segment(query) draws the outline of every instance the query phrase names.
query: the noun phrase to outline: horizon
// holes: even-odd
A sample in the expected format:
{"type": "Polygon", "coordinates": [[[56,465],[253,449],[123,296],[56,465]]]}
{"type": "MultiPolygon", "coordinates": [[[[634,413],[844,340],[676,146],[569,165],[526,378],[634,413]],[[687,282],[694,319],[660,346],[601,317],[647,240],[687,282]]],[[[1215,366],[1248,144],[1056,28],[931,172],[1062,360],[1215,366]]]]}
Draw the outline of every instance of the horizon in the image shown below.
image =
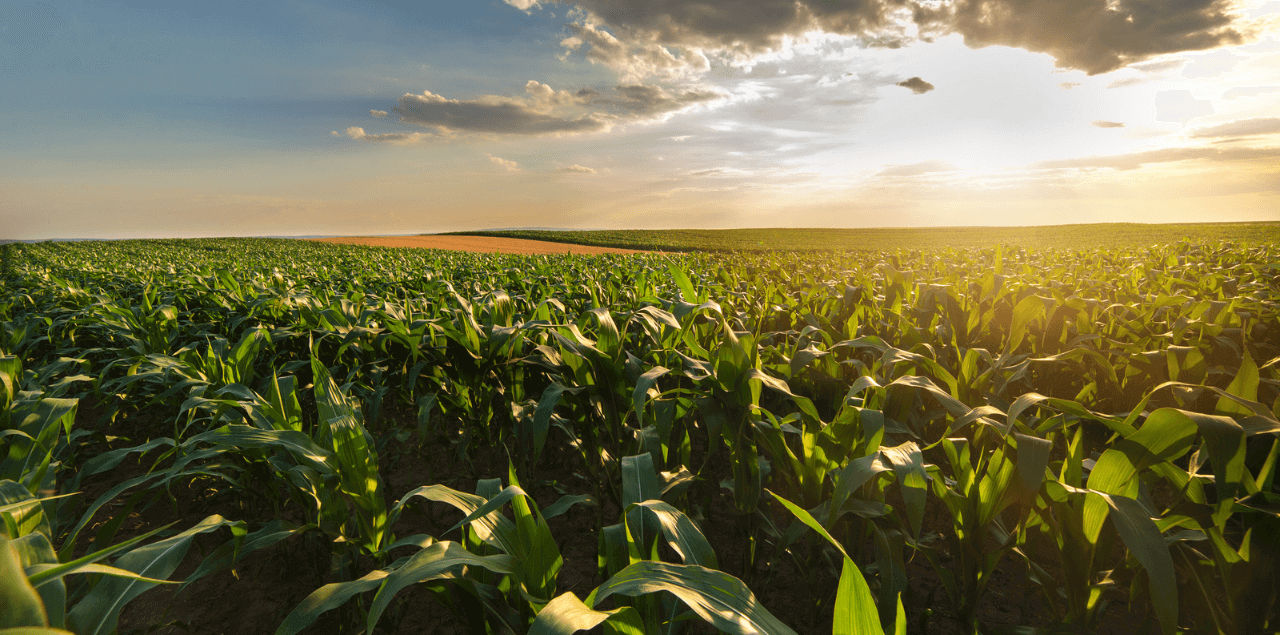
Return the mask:
{"type": "Polygon", "coordinates": [[[0,9],[0,111],[0,240],[256,237],[398,236],[505,228],[638,229],[1039,227],[1107,222],[1154,224],[1280,221],[1280,0],[1206,0],[1155,7],[1132,0],[1090,0],[1065,6],[997,0],[830,5],[816,0],[710,0],[699,13],[674,0],[493,0],[453,5],[387,0],[357,4],[328,0],[253,7],[133,0],[105,4],[72,0],[0,9]]]}
{"type": "Polygon", "coordinates": [[[674,227],[645,229],[633,228],[584,228],[524,227],[504,227],[436,232],[421,232],[374,234],[284,235],[161,236],[145,238],[123,237],[89,237],[85,238],[55,237],[27,239],[14,239],[0,238],[0,245],[16,243],[152,240],[255,239],[308,240],[338,238],[386,238],[535,231],[540,232],[615,232],[619,231],[670,232],[702,231],[717,232],[784,231],[831,231],[870,232],[950,230],[1002,230],[1134,226],[1140,227],[1179,226],[1280,225],[1280,220],[1242,221],[1146,222],[1116,221],[1112,222],[1029,225],[965,225],[878,227],[745,227],[723,228],[674,227]]]}

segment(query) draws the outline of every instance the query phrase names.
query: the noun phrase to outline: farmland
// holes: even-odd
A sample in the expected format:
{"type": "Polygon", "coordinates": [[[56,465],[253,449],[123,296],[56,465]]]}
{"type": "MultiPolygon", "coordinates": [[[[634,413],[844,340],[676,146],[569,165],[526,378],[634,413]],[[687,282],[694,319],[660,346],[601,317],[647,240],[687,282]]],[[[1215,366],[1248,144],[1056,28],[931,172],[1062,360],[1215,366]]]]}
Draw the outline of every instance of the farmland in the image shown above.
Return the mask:
{"type": "Polygon", "coordinates": [[[629,230],[506,230],[463,232],[447,235],[467,235],[554,241],[575,244],[630,249],[688,252],[693,251],[890,251],[902,249],[949,248],[980,248],[1003,244],[1039,249],[1135,248],[1181,241],[1210,242],[1221,240],[1269,243],[1280,242],[1280,222],[1244,222],[1238,223],[1139,224],[1135,223],[1082,224],[1054,226],[825,229],[801,228],[629,230]]]}
{"type": "MultiPolygon", "coordinates": [[[[760,236],[719,234],[722,252],[531,256],[397,249],[269,239],[208,239],[2,245],[0,309],[0,632],[391,633],[568,633],[596,628],[612,633],[1257,633],[1280,629],[1280,487],[1280,257],[1275,224],[1193,226],[1171,241],[1116,232],[1101,246],[1037,236],[1001,246],[979,236],[825,243],[825,251],[731,250],[760,236]]],[[[688,234],[650,237],[613,247],[692,249],[688,234]]]]}

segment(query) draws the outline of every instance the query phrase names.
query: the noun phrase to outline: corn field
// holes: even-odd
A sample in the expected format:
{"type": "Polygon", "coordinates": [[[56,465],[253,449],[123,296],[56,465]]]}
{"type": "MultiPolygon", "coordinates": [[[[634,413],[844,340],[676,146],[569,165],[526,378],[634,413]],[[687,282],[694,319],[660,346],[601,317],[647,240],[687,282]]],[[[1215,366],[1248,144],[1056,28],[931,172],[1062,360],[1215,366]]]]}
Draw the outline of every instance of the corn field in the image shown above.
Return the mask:
{"type": "Polygon", "coordinates": [[[244,627],[160,615],[168,604],[214,604],[215,582],[233,590],[283,567],[266,587],[288,603],[263,633],[827,633],[1258,633],[1280,631],[1280,486],[1280,250],[1274,244],[1188,241],[1137,249],[983,248],[840,252],[528,256],[404,250],[263,239],[210,239],[0,245],[0,634],[229,631],[244,627]]]}

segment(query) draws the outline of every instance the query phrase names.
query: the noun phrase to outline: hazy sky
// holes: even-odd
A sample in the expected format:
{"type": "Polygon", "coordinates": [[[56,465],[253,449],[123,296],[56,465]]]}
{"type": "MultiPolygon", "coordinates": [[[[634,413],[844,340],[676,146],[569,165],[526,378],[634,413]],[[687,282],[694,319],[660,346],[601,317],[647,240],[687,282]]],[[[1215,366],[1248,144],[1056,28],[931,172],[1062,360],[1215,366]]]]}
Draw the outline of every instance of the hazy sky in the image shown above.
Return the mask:
{"type": "Polygon", "coordinates": [[[0,238],[352,234],[409,233],[499,227],[627,228],[825,226],[1018,225],[1116,221],[1280,220],[1280,0],[461,0],[275,0],[108,0],[48,2],[0,1],[0,238]]]}

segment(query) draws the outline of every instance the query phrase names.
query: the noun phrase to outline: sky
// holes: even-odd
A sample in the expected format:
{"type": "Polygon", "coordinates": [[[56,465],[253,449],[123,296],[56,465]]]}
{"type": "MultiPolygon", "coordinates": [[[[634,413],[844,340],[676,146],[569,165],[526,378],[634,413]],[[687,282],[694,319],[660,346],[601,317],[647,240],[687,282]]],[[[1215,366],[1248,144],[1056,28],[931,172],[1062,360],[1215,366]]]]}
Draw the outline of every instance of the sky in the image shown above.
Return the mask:
{"type": "Polygon", "coordinates": [[[494,228],[656,228],[1014,226],[1074,223],[1280,220],[1280,0],[348,0],[201,0],[0,1],[0,239],[403,234],[494,228]]]}

